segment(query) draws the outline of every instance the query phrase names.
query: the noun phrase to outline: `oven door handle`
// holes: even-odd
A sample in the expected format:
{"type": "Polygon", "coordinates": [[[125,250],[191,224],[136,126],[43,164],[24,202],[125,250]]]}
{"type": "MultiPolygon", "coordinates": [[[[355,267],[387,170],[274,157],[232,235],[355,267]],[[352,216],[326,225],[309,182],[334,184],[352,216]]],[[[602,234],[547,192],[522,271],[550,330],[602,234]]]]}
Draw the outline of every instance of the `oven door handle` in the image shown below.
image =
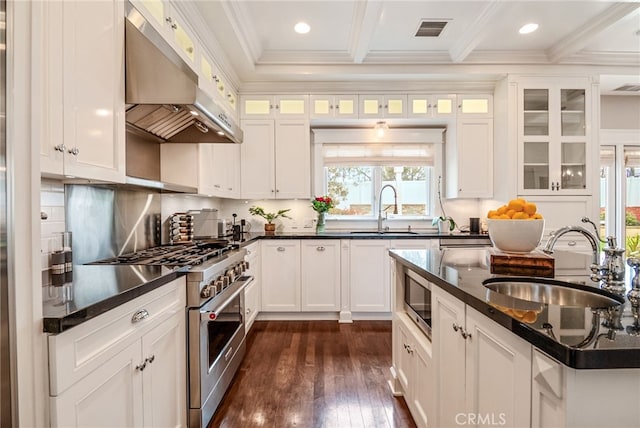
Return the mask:
{"type": "Polygon", "coordinates": [[[220,314],[240,293],[244,292],[246,285],[253,281],[252,277],[244,284],[239,288],[219,305],[218,304],[216,310],[200,310],[200,317],[201,321],[213,321],[217,319],[220,314]]]}

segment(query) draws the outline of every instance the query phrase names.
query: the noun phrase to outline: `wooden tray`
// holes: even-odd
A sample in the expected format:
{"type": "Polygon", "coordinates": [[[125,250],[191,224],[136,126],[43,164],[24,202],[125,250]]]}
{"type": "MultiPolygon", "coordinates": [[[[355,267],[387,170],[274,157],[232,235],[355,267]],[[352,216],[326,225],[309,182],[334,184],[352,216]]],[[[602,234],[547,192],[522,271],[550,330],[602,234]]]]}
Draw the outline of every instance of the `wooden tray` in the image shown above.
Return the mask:
{"type": "Polygon", "coordinates": [[[531,253],[521,254],[506,253],[494,248],[488,249],[489,255],[490,272],[496,274],[502,274],[521,275],[545,277],[554,277],[555,263],[555,259],[539,250],[535,250],[531,253]]]}

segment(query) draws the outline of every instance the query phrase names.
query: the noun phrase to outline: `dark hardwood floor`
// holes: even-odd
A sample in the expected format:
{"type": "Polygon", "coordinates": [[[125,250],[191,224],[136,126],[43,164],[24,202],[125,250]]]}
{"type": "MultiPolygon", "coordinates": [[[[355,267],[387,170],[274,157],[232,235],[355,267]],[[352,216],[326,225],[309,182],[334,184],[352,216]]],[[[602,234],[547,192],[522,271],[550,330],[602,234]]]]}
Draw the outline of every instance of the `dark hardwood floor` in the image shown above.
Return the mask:
{"type": "Polygon", "coordinates": [[[402,398],[393,397],[386,381],[390,378],[391,354],[391,321],[356,321],[352,324],[340,324],[335,321],[256,321],[247,339],[247,354],[234,380],[209,426],[233,428],[256,427],[314,427],[339,428],[416,427],[402,398]]]}

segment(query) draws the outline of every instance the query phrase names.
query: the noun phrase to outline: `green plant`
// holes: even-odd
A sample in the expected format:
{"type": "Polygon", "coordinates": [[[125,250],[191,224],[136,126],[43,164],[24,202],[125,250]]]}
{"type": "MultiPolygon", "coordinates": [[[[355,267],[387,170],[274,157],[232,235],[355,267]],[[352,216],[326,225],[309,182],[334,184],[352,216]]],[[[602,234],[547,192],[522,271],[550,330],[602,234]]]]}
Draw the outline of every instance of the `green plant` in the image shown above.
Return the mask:
{"type": "Polygon", "coordinates": [[[640,256],[640,234],[636,234],[635,236],[627,236],[625,240],[626,254],[627,256],[631,257],[631,256],[635,257],[640,256]]]}
{"type": "Polygon", "coordinates": [[[253,206],[249,208],[249,214],[256,215],[262,217],[266,220],[269,225],[276,219],[280,217],[287,218],[291,219],[291,217],[286,214],[291,209],[285,209],[277,211],[277,213],[268,213],[261,207],[253,206]]]}
{"type": "Polygon", "coordinates": [[[433,218],[432,223],[433,226],[437,226],[441,222],[449,221],[449,232],[453,232],[457,226],[456,223],[452,217],[446,215],[442,202],[441,195],[441,182],[442,178],[440,175],[438,178],[438,199],[441,211],[442,214],[438,217],[433,218]]]}

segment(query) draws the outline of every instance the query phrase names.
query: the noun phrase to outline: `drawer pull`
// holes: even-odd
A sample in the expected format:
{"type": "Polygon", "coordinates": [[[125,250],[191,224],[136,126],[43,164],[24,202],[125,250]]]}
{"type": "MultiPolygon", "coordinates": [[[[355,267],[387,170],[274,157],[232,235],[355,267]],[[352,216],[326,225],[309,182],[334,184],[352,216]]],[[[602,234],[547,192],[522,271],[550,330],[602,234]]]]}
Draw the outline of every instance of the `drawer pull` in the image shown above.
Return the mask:
{"type": "Polygon", "coordinates": [[[285,250],[285,248],[283,247],[277,247],[277,251],[282,252],[286,251],[285,250]]]}
{"type": "Polygon", "coordinates": [[[147,318],[149,317],[149,313],[145,308],[134,313],[131,320],[132,323],[136,323],[142,321],[147,318]]]}
{"type": "Polygon", "coordinates": [[[147,363],[146,359],[142,364],[136,366],[136,370],[141,371],[143,371],[146,367],[147,363]]]}
{"type": "Polygon", "coordinates": [[[317,251],[325,251],[325,247],[321,246],[318,246],[317,249],[317,251]]]}
{"type": "Polygon", "coordinates": [[[577,242],[572,240],[573,241],[569,241],[568,244],[568,246],[572,246],[570,247],[576,246],[577,242]]]}
{"type": "Polygon", "coordinates": [[[145,364],[148,363],[153,363],[155,359],[155,355],[154,354],[149,357],[145,359],[145,364]]]}

